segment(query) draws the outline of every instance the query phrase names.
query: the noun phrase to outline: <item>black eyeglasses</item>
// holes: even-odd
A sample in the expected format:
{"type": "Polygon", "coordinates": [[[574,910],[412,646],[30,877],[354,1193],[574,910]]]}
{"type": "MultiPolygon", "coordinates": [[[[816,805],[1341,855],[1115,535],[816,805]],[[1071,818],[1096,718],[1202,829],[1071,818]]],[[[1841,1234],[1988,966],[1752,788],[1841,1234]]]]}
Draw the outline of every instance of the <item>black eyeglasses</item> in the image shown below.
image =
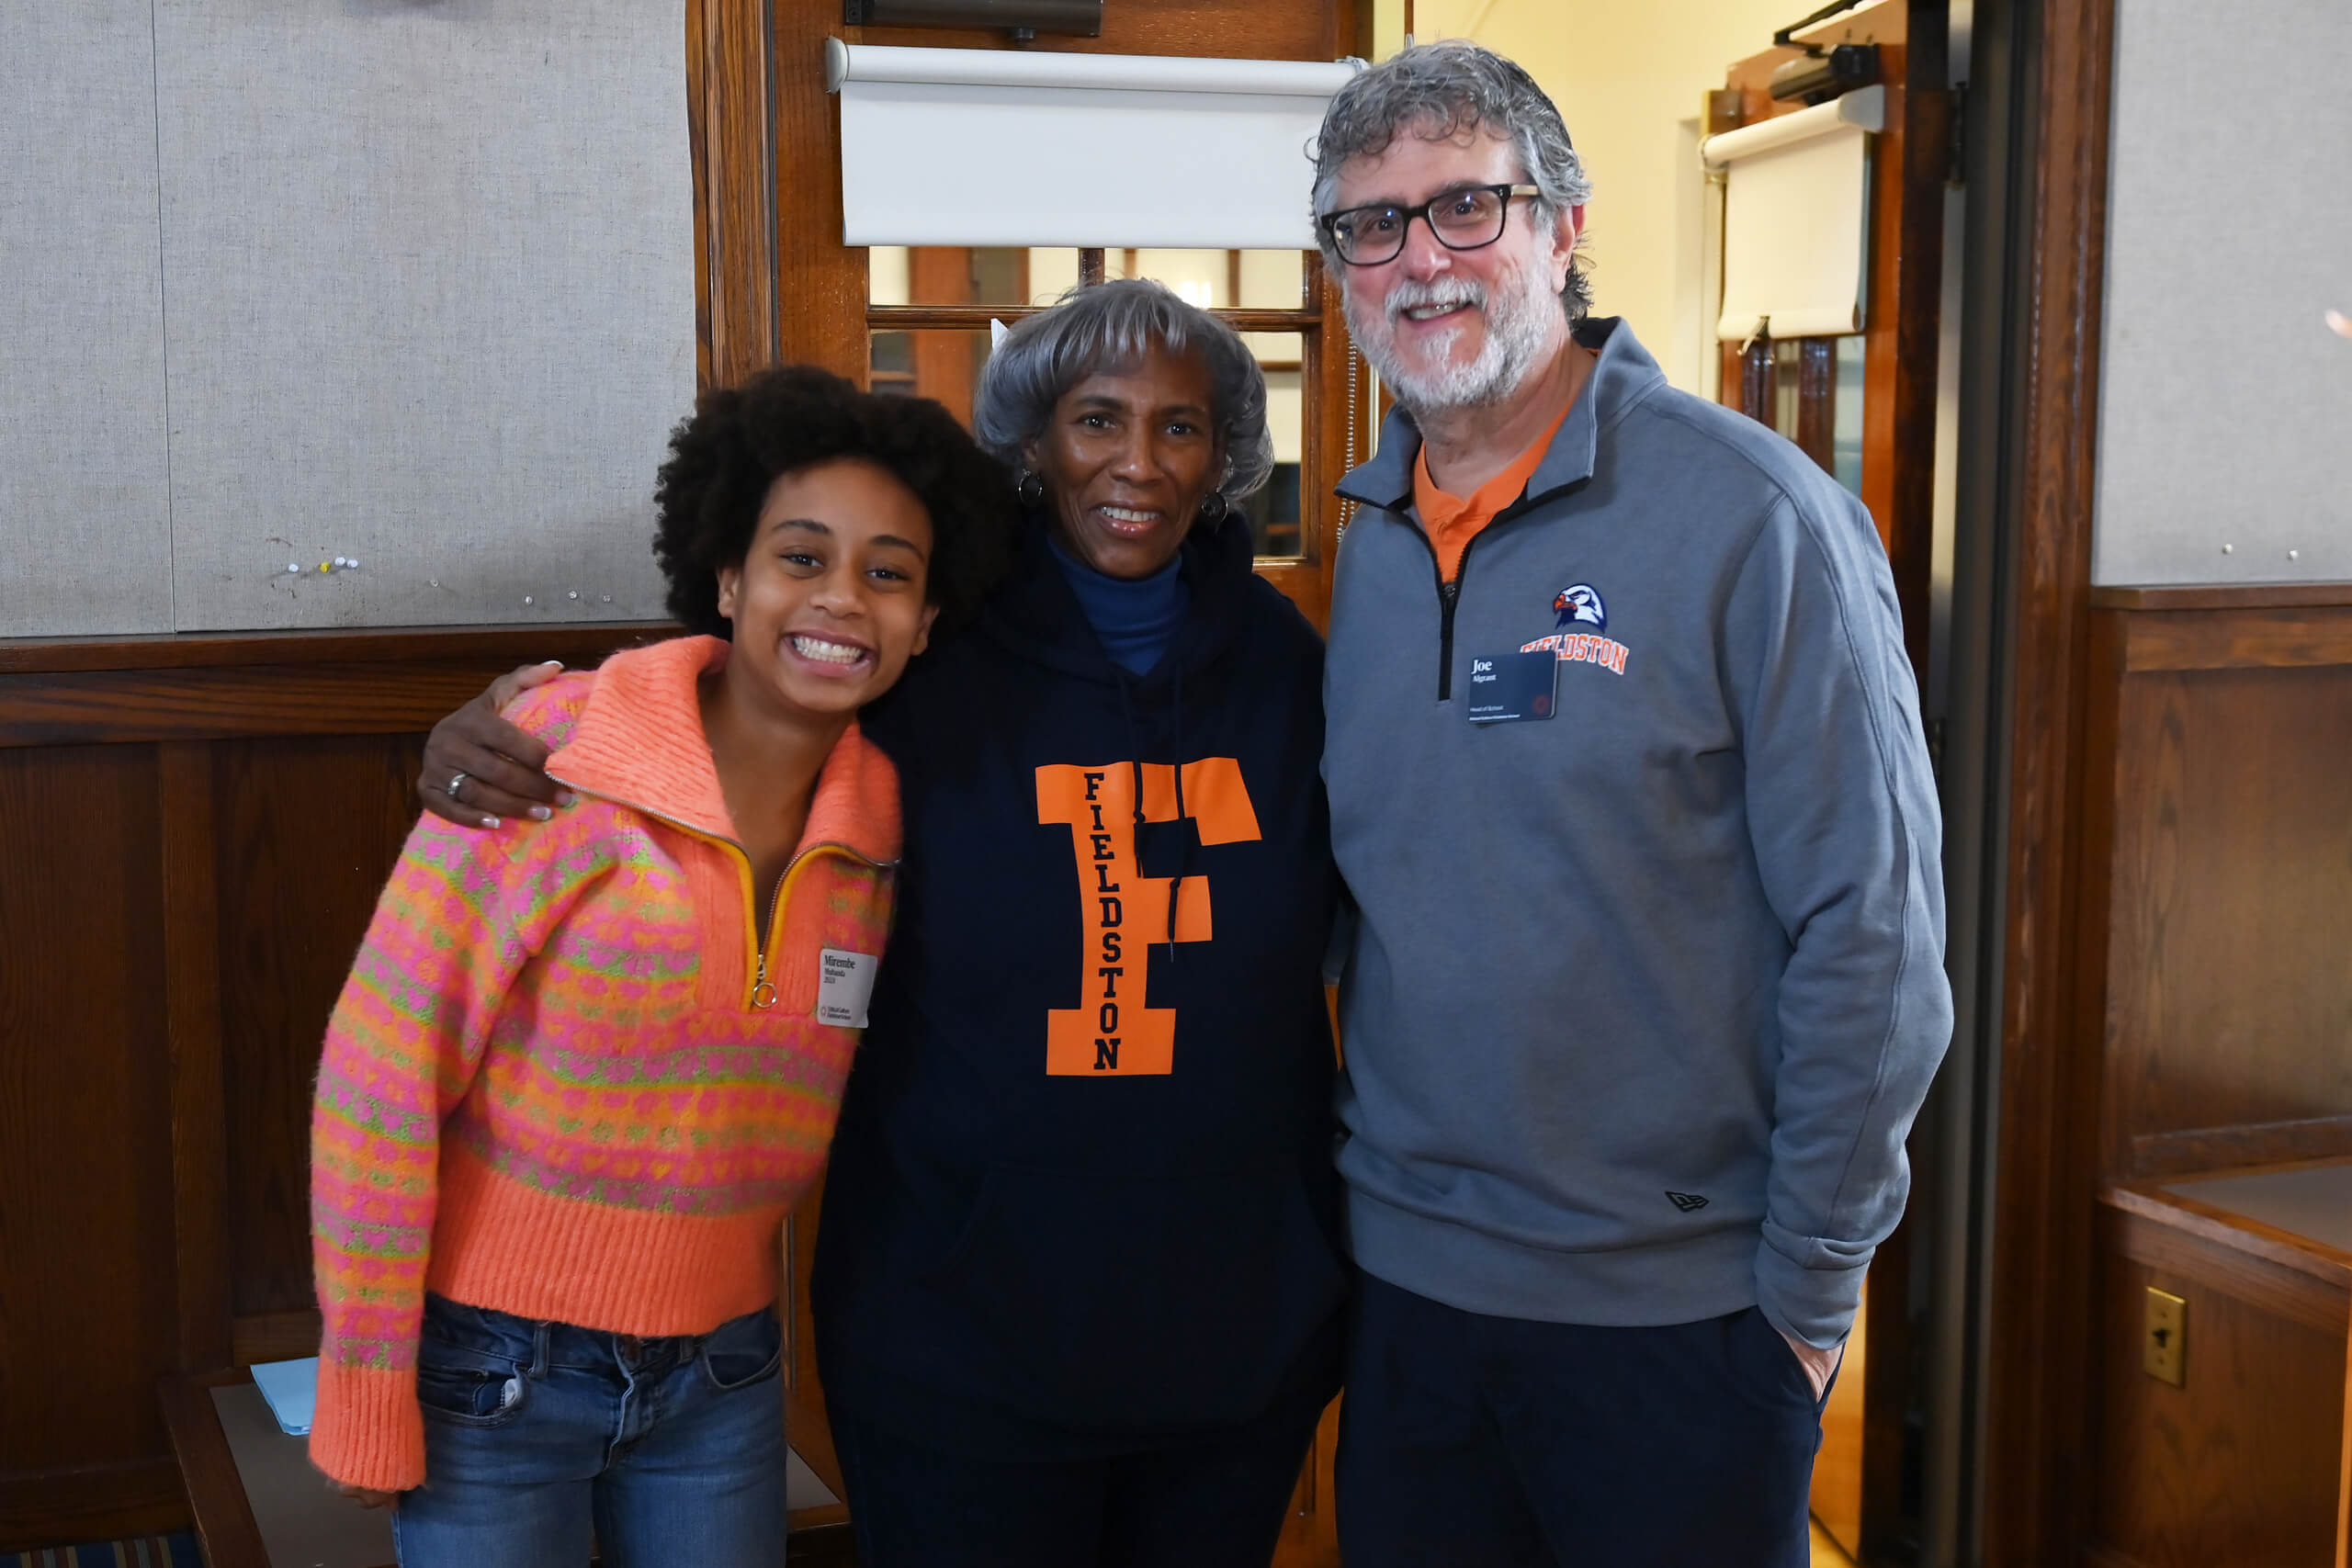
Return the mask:
{"type": "Polygon", "coordinates": [[[1355,266],[1386,264],[1402,252],[1411,220],[1423,217],[1438,243],[1453,251],[1468,251],[1494,244],[1504,231],[1510,197],[1541,196],[1540,187],[1526,183],[1462,186],[1443,192],[1419,206],[1374,205],[1345,209],[1321,216],[1317,221],[1342,262],[1355,266]]]}

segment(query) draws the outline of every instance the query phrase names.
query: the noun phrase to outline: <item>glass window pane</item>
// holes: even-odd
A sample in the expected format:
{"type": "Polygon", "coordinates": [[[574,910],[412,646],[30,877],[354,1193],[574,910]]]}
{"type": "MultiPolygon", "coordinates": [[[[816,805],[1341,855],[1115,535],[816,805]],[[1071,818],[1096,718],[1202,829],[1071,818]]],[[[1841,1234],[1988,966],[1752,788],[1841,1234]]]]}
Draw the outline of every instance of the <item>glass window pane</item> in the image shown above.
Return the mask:
{"type": "Polygon", "coordinates": [[[1204,309],[1225,308],[1232,302],[1238,253],[1220,250],[1144,249],[1132,252],[1127,276],[1152,278],[1166,285],[1190,303],[1204,309]]]}
{"type": "Polygon", "coordinates": [[[911,333],[904,332],[877,332],[870,334],[870,373],[875,389],[910,390],[913,373],[911,333]]]}
{"type": "Polygon", "coordinates": [[[1241,251],[1239,298],[1234,302],[1244,309],[1300,309],[1304,302],[1305,253],[1293,251],[1241,251]]]}
{"type": "Polygon", "coordinates": [[[1865,337],[1849,334],[1837,340],[1833,428],[1833,473],[1839,483],[1859,496],[1861,489],[1863,431],[1865,337]]]}
{"type": "Polygon", "coordinates": [[[1080,252],[1075,248],[1032,248],[1027,253],[1029,272],[1027,303],[1040,306],[1052,303],[1078,284],[1080,273],[1080,252]]]}
{"type": "Polygon", "coordinates": [[[1862,464],[1865,338],[1859,334],[1826,338],[1776,341],[1772,345],[1774,392],[1770,410],[1772,429],[1802,446],[1843,486],[1860,495],[1862,464]],[[1807,384],[1808,367],[1815,379],[1807,384]]]}
{"type": "Polygon", "coordinates": [[[1252,333],[1245,335],[1265,371],[1268,395],[1267,419],[1276,465],[1265,487],[1243,502],[1242,511],[1251,528],[1256,553],[1261,557],[1294,557],[1301,554],[1301,472],[1306,426],[1303,376],[1299,367],[1304,339],[1298,333],[1252,333]]]}
{"type": "Polygon", "coordinates": [[[902,306],[909,303],[909,248],[902,246],[874,246],[868,252],[869,303],[878,305],[902,306]]]}
{"type": "MultiPolygon", "coordinates": [[[[1075,248],[950,247],[876,246],[868,248],[869,305],[946,305],[1021,306],[1050,304],[1078,282],[1080,252],[1075,248]]],[[[1305,253],[1291,251],[1238,251],[1111,247],[1104,252],[1105,277],[1151,277],[1166,283],[1187,299],[1206,308],[1299,309],[1304,299],[1305,253]]]]}
{"type": "Polygon", "coordinates": [[[989,334],[985,331],[930,329],[910,331],[877,331],[869,333],[869,384],[875,391],[902,393],[935,399],[968,426],[978,378],[989,351],[989,334]]]}
{"type": "Polygon", "coordinates": [[[1247,332],[1239,334],[1257,356],[1262,367],[1271,370],[1280,368],[1297,369],[1301,363],[1302,338],[1299,333],[1247,332]]]}
{"type": "MultiPolygon", "coordinates": [[[[1035,289],[1031,280],[1033,259],[1053,254],[1007,247],[874,246],[868,250],[868,303],[874,305],[957,305],[1021,306],[1031,302],[1035,289]]],[[[1069,278],[1076,279],[1076,251],[1067,251],[1069,278]]]]}
{"type": "Polygon", "coordinates": [[[1799,441],[1802,366],[1800,355],[1803,339],[1776,340],[1772,345],[1774,378],[1771,426],[1778,434],[1792,441],[1799,441]]]}

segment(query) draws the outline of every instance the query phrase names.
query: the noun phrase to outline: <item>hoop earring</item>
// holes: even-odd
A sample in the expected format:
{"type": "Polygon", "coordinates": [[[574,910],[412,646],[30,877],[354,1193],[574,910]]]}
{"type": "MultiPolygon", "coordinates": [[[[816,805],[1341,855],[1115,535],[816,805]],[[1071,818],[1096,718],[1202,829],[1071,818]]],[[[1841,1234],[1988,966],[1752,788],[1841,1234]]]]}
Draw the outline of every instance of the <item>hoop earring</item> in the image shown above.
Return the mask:
{"type": "Polygon", "coordinates": [[[1202,525],[1214,528],[1221,525],[1228,514],[1229,509],[1227,499],[1221,491],[1212,490],[1204,500],[1198,512],[1198,520],[1202,525]]]}
{"type": "Polygon", "coordinates": [[[1033,471],[1023,471],[1018,478],[1015,488],[1017,499],[1026,507],[1035,508],[1042,505],[1046,497],[1046,490],[1041,477],[1033,471]]]}

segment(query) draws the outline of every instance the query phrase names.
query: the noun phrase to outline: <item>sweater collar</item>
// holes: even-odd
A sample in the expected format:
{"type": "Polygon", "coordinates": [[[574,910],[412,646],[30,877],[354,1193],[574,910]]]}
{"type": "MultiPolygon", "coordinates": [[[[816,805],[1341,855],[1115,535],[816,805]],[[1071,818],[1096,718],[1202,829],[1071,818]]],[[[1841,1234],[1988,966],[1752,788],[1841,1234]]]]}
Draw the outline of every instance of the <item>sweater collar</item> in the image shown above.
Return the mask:
{"type": "MultiPolygon", "coordinates": [[[[1575,341],[1599,354],[1590,375],[1525,486],[1524,500],[1532,503],[1592,477],[1600,434],[1665,383],[1664,373],[1621,318],[1587,319],[1575,325],[1575,341]]],[[[1413,500],[1413,476],[1422,442],[1419,425],[1400,404],[1385,420],[1375,456],[1346,475],[1336,488],[1341,497],[1402,514],[1413,500]]]]}
{"type": "MultiPolygon", "coordinates": [[[[550,756],[548,773],[571,787],[656,815],[707,836],[739,842],[700,719],[698,682],[705,673],[723,668],[732,648],[716,637],[685,637],[616,653],[601,666],[569,742],[550,756]]],[[[877,863],[895,861],[900,851],[900,826],[895,770],[854,721],[837,741],[820,769],[800,847],[836,842],[877,863]]]]}
{"type": "Polygon", "coordinates": [[[1161,570],[1139,580],[1111,577],[1071,557],[1049,534],[1046,547],[1069,585],[1105,653],[1132,674],[1142,676],[1158,661],[1185,620],[1190,594],[1182,576],[1182,556],[1172,556],[1161,570]]]}

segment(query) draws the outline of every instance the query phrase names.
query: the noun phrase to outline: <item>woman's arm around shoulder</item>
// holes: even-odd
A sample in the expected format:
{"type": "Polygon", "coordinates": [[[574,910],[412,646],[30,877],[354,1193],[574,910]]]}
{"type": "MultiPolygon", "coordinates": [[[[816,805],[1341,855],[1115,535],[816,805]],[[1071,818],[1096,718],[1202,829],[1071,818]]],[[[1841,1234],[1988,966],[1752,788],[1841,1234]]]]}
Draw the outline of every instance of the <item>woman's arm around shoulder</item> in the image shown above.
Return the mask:
{"type": "Polygon", "coordinates": [[[519,668],[496,679],[484,693],[436,723],[427,739],[419,783],[419,796],[427,812],[469,829],[498,829],[508,817],[547,820],[554,807],[568,804],[571,797],[543,772],[551,743],[509,719],[507,709],[518,699],[565,674],[559,661],[519,668]]]}

